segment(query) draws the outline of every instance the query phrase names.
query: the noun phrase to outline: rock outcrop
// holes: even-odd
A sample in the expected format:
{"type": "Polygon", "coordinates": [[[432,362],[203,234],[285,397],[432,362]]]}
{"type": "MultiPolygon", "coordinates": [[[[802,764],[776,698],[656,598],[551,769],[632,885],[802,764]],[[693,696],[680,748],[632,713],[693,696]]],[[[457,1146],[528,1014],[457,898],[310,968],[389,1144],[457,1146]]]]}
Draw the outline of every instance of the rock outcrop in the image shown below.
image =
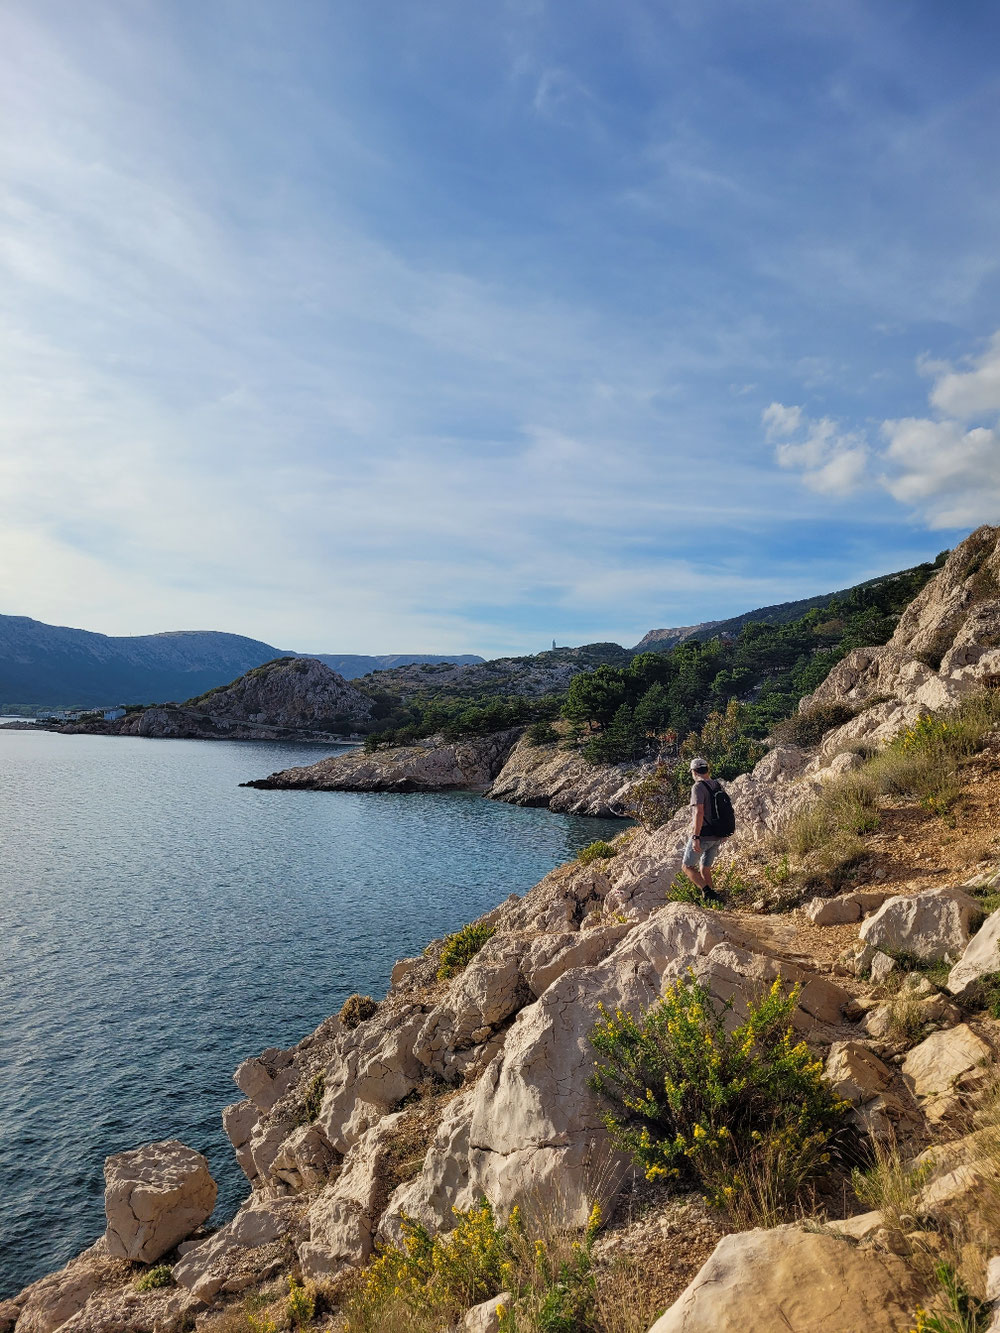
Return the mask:
{"type": "Polygon", "coordinates": [[[567,750],[556,744],[532,745],[520,727],[503,732],[451,742],[435,736],[411,745],[381,749],[372,754],[358,753],[341,754],[305,767],[281,771],[244,784],[251,787],[291,789],[406,792],[460,789],[479,791],[492,799],[518,805],[541,806],[563,813],[605,817],[623,817],[623,801],[634,783],[653,770],[651,764],[589,765],[576,750],[567,750]]]}
{"type": "Polygon", "coordinates": [[[68,723],[54,728],[65,734],[87,733],[162,738],[253,740],[281,740],[292,739],[334,742],[371,717],[372,700],[320,661],[307,658],[281,658],[252,669],[227,686],[219,687],[183,704],[166,704],[130,711],[120,719],[68,723]]]}
{"type": "Polygon", "coordinates": [[[514,747],[486,794],[492,799],[523,806],[544,806],[561,813],[618,818],[623,814],[623,803],[633,785],[654,770],[654,764],[591,765],[577,751],[564,749],[558,744],[534,745],[524,736],[514,747]]]}
{"type": "Polygon", "coordinates": [[[413,745],[377,751],[373,754],[355,752],[335,756],[307,766],[280,771],[245,784],[250,787],[312,790],[413,792],[463,789],[485,791],[493,782],[521,734],[521,729],[517,728],[483,737],[447,742],[438,736],[413,745]]]}
{"type": "Polygon", "coordinates": [[[775,1333],[780,1329],[794,1329],[796,1333],[898,1333],[910,1323],[921,1291],[903,1263],[893,1255],[857,1248],[844,1238],[791,1226],[741,1233],[723,1238],[713,1255],[683,1295],[653,1326],[649,1333],[775,1333]]]}
{"type": "Polygon", "coordinates": [[[152,1263],[188,1236],[211,1215],[218,1191],[204,1156],[175,1140],[167,1140],[110,1156],[105,1162],[107,1228],[105,1237],[108,1253],[113,1257],[152,1263]]]}

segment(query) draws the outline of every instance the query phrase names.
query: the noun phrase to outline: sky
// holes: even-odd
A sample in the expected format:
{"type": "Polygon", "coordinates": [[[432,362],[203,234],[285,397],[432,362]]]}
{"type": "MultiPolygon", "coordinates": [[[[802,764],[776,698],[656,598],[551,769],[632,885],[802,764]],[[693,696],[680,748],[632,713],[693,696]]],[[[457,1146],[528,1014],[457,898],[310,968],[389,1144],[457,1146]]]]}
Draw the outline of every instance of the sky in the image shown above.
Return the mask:
{"type": "Polygon", "coordinates": [[[288,650],[323,652],[523,652],[604,639],[633,645],[650,627],[684,625],[841,587],[933,557],[981,522],[1000,523],[1000,8],[988,2],[809,0],[522,0],[0,0],[0,611],[119,635],[195,627],[247,634],[288,650]]]}

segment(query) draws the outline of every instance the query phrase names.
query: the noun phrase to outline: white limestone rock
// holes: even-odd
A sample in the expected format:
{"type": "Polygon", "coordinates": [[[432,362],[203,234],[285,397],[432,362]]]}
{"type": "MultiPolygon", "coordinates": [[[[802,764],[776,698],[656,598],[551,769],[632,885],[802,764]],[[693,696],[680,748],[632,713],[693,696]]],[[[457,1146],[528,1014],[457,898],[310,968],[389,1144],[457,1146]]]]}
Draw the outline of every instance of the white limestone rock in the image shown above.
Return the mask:
{"type": "Polygon", "coordinates": [[[891,1071],[871,1050],[857,1042],[843,1041],[832,1044],[826,1063],[825,1074],[837,1095],[856,1106],[880,1094],[891,1080],[891,1071]]]}
{"type": "Polygon", "coordinates": [[[299,1207],[295,1199],[264,1199],[255,1194],[225,1226],[185,1252],[173,1269],[174,1281],[202,1303],[209,1303],[221,1292],[242,1290],[248,1285],[258,1284],[282,1268],[284,1261],[282,1242],[287,1234],[295,1235],[299,1218],[299,1207]]]}
{"type": "Polygon", "coordinates": [[[847,1240],[826,1233],[806,1231],[794,1225],[767,1230],[757,1229],[724,1237],[702,1269],[672,1307],[654,1323],[649,1333],[775,1333],[780,1329],[793,1329],[798,1333],[894,1333],[910,1324],[918,1292],[906,1266],[893,1255],[856,1247],[847,1240]]]}
{"type": "Polygon", "coordinates": [[[107,1219],[106,1239],[109,1255],[151,1264],[189,1235],[210,1216],[215,1204],[217,1189],[204,1156],[176,1140],[167,1140],[109,1156],[105,1163],[105,1208],[107,1219]]]}
{"type": "Polygon", "coordinates": [[[974,927],[981,916],[981,909],[977,901],[959,889],[942,887],[924,891],[912,896],[897,896],[888,899],[879,910],[863,922],[859,934],[862,942],[886,953],[907,953],[925,962],[959,959],[968,944],[974,927]]]}
{"type": "Polygon", "coordinates": [[[400,1112],[382,1118],[377,1125],[363,1135],[351,1149],[337,1178],[323,1189],[308,1210],[309,1238],[298,1248],[303,1274],[310,1279],[327,1279],[348,1266],[360,1266],[371,1256],[379,1214],[379,1202],[383,1197],[386,1157],[396,1126],[405,1113],[400,1112]]]}
{"type": "Polygon", "coordinates": [[[1000,911],[994,911],[986,920],[967,946],[959,960],[951,970],[947,982],[948,991],[963,1002],[976,999],[985,978],[1000,974],[1000,911]]]}
{"type": "Polygon", "coordinates": [[[992,1058],[992,1048],[965,1023],[956,1027],[933,1033],[907,1054],[902,1066],[903,1079],[918,1098],[940,1097],[950,1092],[956,1081],[981,1066],[992,1058]]]}

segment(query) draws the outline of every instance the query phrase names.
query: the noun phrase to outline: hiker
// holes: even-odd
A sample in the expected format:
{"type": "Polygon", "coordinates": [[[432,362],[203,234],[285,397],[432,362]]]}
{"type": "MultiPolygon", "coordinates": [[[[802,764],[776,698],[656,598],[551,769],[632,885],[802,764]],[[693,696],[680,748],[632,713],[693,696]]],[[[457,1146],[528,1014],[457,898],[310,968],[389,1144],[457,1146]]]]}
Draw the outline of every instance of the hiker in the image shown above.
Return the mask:
{"type": "Polygon", "coordinates": [[[707,899],[721,904],[723,899],[714,889],[712,881],[712,867],[726,839],[736,829],[731,802],[720,782],[710,777],[710,765],[704,757],[696,757],[691,761],[690,770],[693,780],[690,803],[692,811],[692,828],[684,853],[682,867],[685,874],[707,899]]]}

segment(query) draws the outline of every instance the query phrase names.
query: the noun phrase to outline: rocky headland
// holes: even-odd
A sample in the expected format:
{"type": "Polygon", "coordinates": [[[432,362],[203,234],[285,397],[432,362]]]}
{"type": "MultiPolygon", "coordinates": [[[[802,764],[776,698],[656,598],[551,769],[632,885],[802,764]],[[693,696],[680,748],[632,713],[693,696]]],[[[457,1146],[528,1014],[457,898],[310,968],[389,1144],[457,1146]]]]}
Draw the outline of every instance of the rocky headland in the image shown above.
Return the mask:
{"type": "MultiPolygon", "coordinates": [[[[754,770],[729,784],[739,820],[730,860],[763,885],[716,912],[694,902],[670,901],[688,822],[684,810],[658,828],[629,827],[597,859],[558,867],[522,898],[510,897],[476,923],[477,948],[453,968],[446,940],[396,964],[382,1001],[355,1000],[290,1049],[267,1049],[234,1073],[241,1097],[221,1113],[249,1192],[233,1220],[207,1231],[212,1192],[197,1154],[169,1140],[108,1159],[107,1234],[65,1267],[0,1306],[0,1333],[168,1333],[190,1327],[227,1333],[292,1321],[288,1282],[313,1284],[304,1325],[343,1330],[343,1301],[377,1252],[400,1242],[407,1217],[440,1234],[486,1197],[500,1218],[544,1200],[549,1233],[593,1225],[595,1202],[604,1226],[589,1268],[596,1293],[618,1291],[630,1333],[896,1333],[909,1327],[987,1329],[999,1291],[1000,1225],[985,1203],[1000,1199],[995,1067],[1000,1041],[993,979],[1000,973],[999,734],[982,727],[955,760],[950,805],[889,790],[855,840],[841,880],[776,862],[774,845],[805,811],[833,809],[832,796],[874,788],[854,787],[898,736],[947,736],[940,727],[1000,680],[1000,529],[984,528],[962,543],[912,604],[886,647],[854,651],[803,705],[804,714],[835,702],[849,716],[809,749],[775,745],[754,770]],[[771,987],[793,988],[792,1024],[823,1068],[864,1161],[888,1162],[898,1186],[855,1197],[849,1186],[799,1205],[799,1219],[750,1227],[692,1194],[646,1183],[608,1131],[605,1103],[590,1083],[595,1054],[589,1039],[602,1014],[640,1014],[687,977],[742,1019],[771,987]],[[947,1315],[949,1300],[975,1313],[976,1324],[923,1323],[918,1306],[947,1315]],[[142,1285],[154,1264],[165,1285],[142,1285]]],[[[512,1300],[498,1277],[450,1327],[492,1333],[508,1328],[512,1300]]],[[[495,788],[521,743],[515,737],[476,772],[495,788]]],[[[522,755],[506,786],[530,795],[535,758],[522,755]]],[[[458,772],[458,758],[436,757],[440,771],[458,772]]]]}
{"type": "Polygon", "coordinates": [[[311,658],[279,658],[250,670],[236,680],[181,704],[167,704],[132,710],[114,721],[94,718],[48,727],[63,734],[95,734],[165,738],[244,740],[301,740],[334,743],[371,718],[372,700],[323,663],[311,658]]]}
{"type": "Polygon", "coordinates": [[[283,770],[243,785],[266,789],[415,792],[466,789],[509,804],[544,807],[563,813],[605,817],[623,817],[622,801],[636,781],[653,770],[652,764],[591,765],[574,749],[567,750],[558,742],[535,745],[519,727],[502,732],[450,742],[441,737],[431,737],[417,744],[381,749],[372,754],[358,753],[334,756],[307,766],[283,770]]]}

